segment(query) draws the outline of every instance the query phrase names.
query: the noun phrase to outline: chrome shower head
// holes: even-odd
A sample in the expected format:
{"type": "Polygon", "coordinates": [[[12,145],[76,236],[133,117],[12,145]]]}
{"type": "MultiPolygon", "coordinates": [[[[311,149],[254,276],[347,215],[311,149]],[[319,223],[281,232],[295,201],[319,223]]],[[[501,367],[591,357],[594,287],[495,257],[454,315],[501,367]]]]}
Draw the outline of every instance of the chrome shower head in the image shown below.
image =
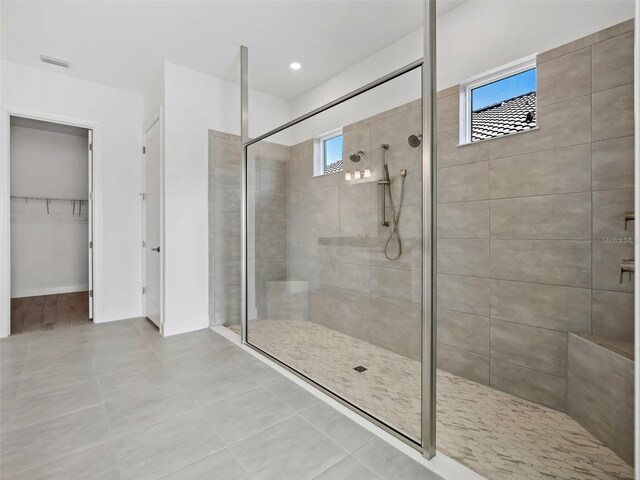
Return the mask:
{"type": "Polygon", "coordinates": [[[422,136],[421,134],[417,135],[413,134],[408,137],[408,143],[411,147],[416,148],[421,145],[422,140],[422,136]]]}
{"type": "Polygon", "coordinates": [[[353,154],[349,157],[352,162],[356,163],[360,161],[363,155],[364,157],[365,153],[365,152],[360,150],[356,153],[353,154]]]}

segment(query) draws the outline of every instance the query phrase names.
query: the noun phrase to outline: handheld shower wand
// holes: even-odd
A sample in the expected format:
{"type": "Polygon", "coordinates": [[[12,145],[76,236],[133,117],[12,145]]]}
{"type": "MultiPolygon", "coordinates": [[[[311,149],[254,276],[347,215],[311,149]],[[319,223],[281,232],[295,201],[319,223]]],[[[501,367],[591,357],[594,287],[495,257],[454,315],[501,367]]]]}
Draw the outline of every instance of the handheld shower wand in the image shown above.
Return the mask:
{"type": "Polygon", "coordinates": [[[402,244],[399,229],[399,223],[404,194],[405,180],[407,172],[405,168],[401,170],[401,176],[402,180],[400,197],[400,201],[397,213],[394,205],[391,187],[391,180],[388,165],[386,161],[386,152],[389,148],[388,144],[381,144],[382,162],[382,172],[383,178],[377,182],[383,186],[382,199],[382,220],[381,225],[386,227],[391,224],[386,219],[386,204],[385,206],[386,193],[388,192],[391,209],[392,223],[393,223],[392,230],[386,242],[384,250],[385,256],[388,260],[393,261],[399,259],[402,254],[402,244]],[[397,245],[397,252],[395,256],[389,255],[389,249],[391,242],[395,237],[397,245]]]}

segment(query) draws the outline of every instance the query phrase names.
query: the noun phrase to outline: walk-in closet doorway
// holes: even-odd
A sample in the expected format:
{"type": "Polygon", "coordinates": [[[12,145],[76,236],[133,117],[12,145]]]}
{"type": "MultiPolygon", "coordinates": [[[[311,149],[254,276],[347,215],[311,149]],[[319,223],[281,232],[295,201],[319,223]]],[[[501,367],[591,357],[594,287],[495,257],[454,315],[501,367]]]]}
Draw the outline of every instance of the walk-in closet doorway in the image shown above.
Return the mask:
{"type": "Polygon", "coordinates": [[[9,203],[10,275],[10,334],[17,334],[35,331],[60,329],[72,325],[87,323],[93,319],[93,130],[89,128],[14,115],[9,116],[9,203]]]}

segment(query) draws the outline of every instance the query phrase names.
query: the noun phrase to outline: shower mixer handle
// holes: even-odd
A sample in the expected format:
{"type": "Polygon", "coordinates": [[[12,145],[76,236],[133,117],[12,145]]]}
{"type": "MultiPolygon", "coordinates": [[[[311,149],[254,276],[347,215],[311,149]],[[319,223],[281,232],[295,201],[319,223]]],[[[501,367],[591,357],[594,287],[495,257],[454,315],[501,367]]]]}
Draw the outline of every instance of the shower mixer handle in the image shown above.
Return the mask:
{"type": "Polygon", "coordinates": [[[635,263],[634,259],[625,259],[621,261],[620,268],[620,279],[619,283],[622,284],[623,282],[623,277],[624,273],[628,273],[630,282],[632,276],[635,272],[635,263]]]}

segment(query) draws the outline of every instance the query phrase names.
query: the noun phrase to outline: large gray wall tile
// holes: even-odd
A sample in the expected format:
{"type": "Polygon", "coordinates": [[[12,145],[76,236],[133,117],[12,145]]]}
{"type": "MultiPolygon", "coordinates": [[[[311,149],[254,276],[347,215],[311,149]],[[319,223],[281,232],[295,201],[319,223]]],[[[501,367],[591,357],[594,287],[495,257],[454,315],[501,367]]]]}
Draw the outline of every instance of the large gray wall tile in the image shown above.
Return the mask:
{"type": "Polygon", "coordinates": [[[562,411],[566,410],[566,379],[515,365],[495,359],[491,359],[491,386],[516,396],[562,411]]]}
{"type": "Polygon", "coordinates": [[[593,290],[593,319],[592,317],[593,328],[592,332],[594,335],[620,339],[630,341],[634,341],[634,295],[630,293],[615,292],[598,290],[593,290]]]}
{"type": "Polygon", "coordinates": [[[450,95],[438,100],[437,105],[437,128],[438,134],[452,130],[459,130],[459,103],[460,95],[450,95]]]}
{"type": "Polygon", "coordinates": [[[589,333],[591,329],[591,299],[592,293],[590,289],[509,281],[493,279],[491,283],[491,317],[529,325],[557,330],[589,333]]]}
{"type": "Polygon", "coordinates": [[[633,135],[634,118],[633,101],[633,85],[627,85],[592,94],[592,113],[593,117],[592,128],[593,141],[602,140],[633,135]]]}
{"type": "Polygon", "coordinates": [[[589,144],[585,144],[499,159],[490,160],[490,180],[491,198],[513,197],[563,193],[582,192],[590,190],[591,184],[591,157],[589,144]]]}
{"type": "Polygon", "coordinates": [[[593,189],[598,190],[622,188],[633,188],[634,174],[634,136],[625,137],[595,142],[592,143],[592,173],[593,189]]]}
{"type": "MultiPolygon", "coordinates": [[[[586,429],[628,463],[633,464],[633,411],[621,411],[617,405],[612,405],[610,400],[600,392],[584,388],[570,380],[568,387],[568,413],[586,429]]],[[[593,358],[587,359],[583,358],[580,360],[593,362],[601,359],[593,358]]],[[[576,376],[572,368],[570,374],[572,379],[576,376]]],[[[584,366],[587,371],[592,365],[588,364],[584,366]]],[[[633,363],[629,361],[628,365],[631,370],[633,363]]],[[[596,353],[594,357],[600,357],[596,353]]],[[[630,393],[627,388],[627,395],[630,393]]]]}
{"type": "Polygon", "coordinates": [[[369,304],[369,309],[366,313],[365,323],[370,324],[369,337],[371,342],[389,350],[416,360],[420,360],[421,352],[421,304],[378,297],[370,297],[369,304]]]}
{"type": "Polygon", "coordinates": [[[437,348],[437,364],[438,368],[462,377],[484,385],[489,385],[489,357],[480,355],[461,349],[444,344],[438,343],[437,348]]]}
{"type": "Polygon", "coordinates": [[[591,241],[547,240],[505,240],[491,239],[491,277],[500,279],[571,286],[587,288],[591,287],[591,241]]]}
{"type": "Polygon", "coordinates": [[[372,294],[376,296],[411,302],[421,302],[421,276],[418,270],[407,270],[394,268],[376,267],[370,267],[371,282],[370,285],[372,294]]]}
{"type": "Polygon", "coordinates": [[[489,356],[489,318],[457,312],[439,308],[437,314],[437,334],[438,342],[483,355],[489,356]]]}
{"type": "Polygon", "coordinates": [[[489,316],[489,286],[490,282],[488,278],[483,278],[460,275],[454,275],[439,273],[437,283],[437,302],[438,306],[452,310],[484,316],[489,316]]]}
{"type": "Polygon", "coordinates": [[[560,377],[566,377],[567,333],[563,332],[498,320],[491,318],[491,357],[521,366],[560,377]]]}
{"type": "Polygon", "coordinates": [[[634,18],[628,20],[612,26],[603,30],[594,33],[594,42],[601,42],[614,37],[634,30],[634,18]]]}
{"type": "Polygon", "coordinates": [[[438,168],[442,168],[452,166],[479,162],[489,160],[489,144],[486,142],[480,142],[463,145],[459,145],[459,130],[452,130],[450,131],[438,134],[437,139],[437,155],[436,159],[438,168]]]}
{"type": "Polygon", "coordinates": [[[439,273],[445,273],[467,275],[481,277],[487,277],[489,272],[489,240],[477,239],[446,239],[438,242],[437,263],[437,268],[439,273]]]}
{"type": "Polygon", "coordinates": [[[489,199],[489,173],[488,162],[480,162],[476,163],[439,169],[438,180],[438,203],[489,199]]]}
{"type": "Polygon", "coordinates": [[[587,95],[569,100],[539,107],[537,116],[539,129],[517,135],[507,136],[499,140],[490,142],[490,158],[499,158],[587,143],[591,141],[591,97],[587,95]]]}
{"type": "Polygon", "coordinates": [[[633,32],[629,32],[610,39],[594,44],[592,48],[592,73],[593,91],[597,92],[616,87],[633,83],[633,72],[634,62],[633,58],[634,44],[634,39],[633,32]]]}
{"type": "Polygon", "coordinates": [[[591,394],[609,408],[628,418],[633,418],[634,404],[634,372],[633,361],[577,335],[569,334],[568,363],[568,379],[583,390],[591,394]]]}
{"type": "Polygon", "coordinates": [[[589,35],[544,52],[538,54],[537,59],[538,64],[548,61],[555,58],[563,56],[575,51],[591,46],[593,43],[593,35],[589,35]]]}
{"type": "MultiPolygon", "coordinates": [[[[410,172],[419,172],[421,168],[421,149],[411,147],[407,141],[407,136],[421,132],[421,109],[417,107],[411,107],[397,114],[389,115],[372,122],[370,126],[370,131],[372,147],[367,154],[367,161],[374,162],[371,169],[377,169],[380,164],[380,144],[389,144],[389,149],[385,152],[386,159],[391,169],[406,169],[410,172]]],[[[340,180],[345,176],[339,175],[340,180]]]]}
{"type": "Polygon", "coordinates": [[[568,382],[567,397],[567,410],[568,414],[622,458],[630,464],[633,464],[634,450],[634,439],[633,420],[616,413],[600,402],[592,395],[578,387],[573,382],[568,382]]]}
{"type": "Polygon", "coordinates": [[[437,208],[438,228],[437,233],[439,238],[489,238],[489,201],[478,201],[462,202],[439,204],[437,208]]]}
{"type": "Polygon", "coordinates": [[[629,222],[625,231],[624,212],[634,210],[634,193],[633,189],[620,189],[616,190],[593,191],[593,240],[602,240],[606,237],[612,239],[616,237],[633,239],[633,222],[629,222]]]}
{"type": "Polygon", "coordinates": [[[591,48],[584,48],[563,56],[541,63],[537,64],[537,105],[541,106],[554,103],[589,94],[591,93],[591,48]]]}
{"type": "Polygon", "coordinates": [[[580,193],[491,200],[491,212],[490,216],[491,230],[491,238],[532,239],[550,239],[585,240],[591,238],[591,196],[590,192],[580,193]]]}

